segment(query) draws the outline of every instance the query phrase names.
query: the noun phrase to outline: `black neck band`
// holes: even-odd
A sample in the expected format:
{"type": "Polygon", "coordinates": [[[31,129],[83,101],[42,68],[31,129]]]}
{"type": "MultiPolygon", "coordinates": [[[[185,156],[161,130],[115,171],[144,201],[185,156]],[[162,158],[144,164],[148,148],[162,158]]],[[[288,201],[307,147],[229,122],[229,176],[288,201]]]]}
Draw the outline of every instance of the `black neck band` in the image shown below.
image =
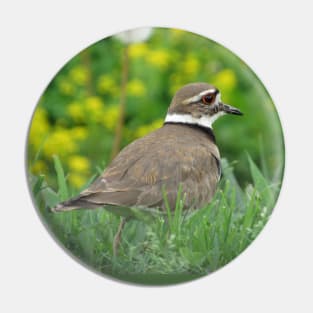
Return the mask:
{"type": "Polygon", "coordinates": [[[181,122],[165,122],[164,125],[170,124],[175,125],[175,124],[187,126],[191,128],[197,129],[202,131],[206,133],[215,144],[216,142],[215,136],[212,129],[213,128],[203,126],[196,124],[192,124],[181,122]]]}

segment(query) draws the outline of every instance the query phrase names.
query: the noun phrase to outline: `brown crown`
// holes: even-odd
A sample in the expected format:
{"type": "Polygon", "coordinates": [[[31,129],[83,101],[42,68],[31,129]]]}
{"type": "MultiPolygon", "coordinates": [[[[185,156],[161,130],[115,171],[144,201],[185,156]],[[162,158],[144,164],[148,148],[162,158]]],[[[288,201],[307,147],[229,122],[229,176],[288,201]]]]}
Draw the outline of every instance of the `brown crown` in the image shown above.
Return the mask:
{"type": "Polygon", "coordinates": [[[217,89],[212,85],[208,84],[208,83],[199,82],[197,83],[191,83],[184,86],[176,92],[176,93],[172,99],[169,109],[170,112],[175,111],[174,107],[181,105],[183,101],[196,95],[205,90],[212,88],[213,89],[217,89]]]}

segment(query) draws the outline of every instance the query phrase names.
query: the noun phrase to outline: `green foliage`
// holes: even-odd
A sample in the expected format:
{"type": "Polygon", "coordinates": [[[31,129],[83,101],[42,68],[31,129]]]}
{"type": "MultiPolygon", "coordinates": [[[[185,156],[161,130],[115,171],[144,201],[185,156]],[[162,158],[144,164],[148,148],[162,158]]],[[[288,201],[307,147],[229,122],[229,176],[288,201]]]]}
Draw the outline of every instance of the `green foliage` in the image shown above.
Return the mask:
{"type": "Polygon", "coordinates": [[[182,210],[184,200],[179,196],[174,213],[168,209],[166,214],[154,214],[149,221],[133,219],[127,223],[122,235],[122,240],[118,256],[113,258],[112,246],[113,238],[117,230],[119,222],[119,217],[103,209],[74,211],[59,213],[52,213],[46,209],[63,200],[67,192],[67,182],[59,158],[54,156],[55,167],[59,184],[57,193],[47,186],[42,176],[32,178],[32,184],[36,203],[44,220],[62,245],[86,264],[102,273],[133,282],[151,284],[167,284],[190,280],[213,272],[229,262],[244,250],[256,237],[268,220],[278,195],[279,188],[271,185],[248,155],[249,171],[254,181],[243,190],[234,176],[233,167],[224,159],[222,163],[223,169],[223,176],[219,188],[212,202],[207,206],[199,210],[186,212],[182,210]]]}
{"type": "MultiPolygon", "coordinates": [[[[154,30],[148,41],[128,45],[129,57],[129,75],[127,85],[125,126],[123,132],[122,147],[136,139],[161,126],[173,94],[186,83],[202,81],[214,84],[220,89],[223,101],[239,108],[244,113],[244,117],[227,116],[220,118],[214,125],[214,130],[221,153],[224,158],[239,161],[235,169],[237,180],[243,185],[251,180],[245,152],[249,153],[269,182],[280,182],[284,164],[284,153],[283,138],[277,113],[271,99],[261,83],[247,65],[230,51],[214,42],[192,33],[171,29],[159,28],[154,30]]],[[[35,112],[30,130],[28,145],[28,162],[30,172],[35,175],[44,174],[49,185],[56,187],[59,183],[55,180],[53,155],[58,154],[68,175],[67,180],[69,190],[77,192],[93,174],[97,165],[103,168],[109,163],[114,136],[119,113],[119,105],[121,94],[121,80],[123,64],[122,57],[125,46],[113,36],[95,43],[72,58],[57,74],[51,82],[41,98],[35,112]]]]}

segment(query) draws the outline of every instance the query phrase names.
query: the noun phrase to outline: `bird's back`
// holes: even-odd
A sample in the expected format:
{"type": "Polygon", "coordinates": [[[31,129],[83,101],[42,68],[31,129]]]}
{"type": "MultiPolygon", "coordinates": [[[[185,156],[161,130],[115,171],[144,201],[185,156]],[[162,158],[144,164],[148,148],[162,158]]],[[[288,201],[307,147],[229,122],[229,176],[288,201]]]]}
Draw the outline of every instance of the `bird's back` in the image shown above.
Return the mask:
{"type": "Polygon", "coordinates": [[[178,124],[165,124],[163,127],[131,143],[122,150],[97,180],[86,190],[75,199],[91,207],[103,206],[107,204],[120,206],[124,206],[165,208],[164,197],[164,191],[171,208],[175,208],[177,192],[181,187],[182,197],[185,193],[185,207],[200,207],[209,202],[214,195],[220,174],[219,161],[219,152],[215,144],[213,135],[198,127],[178,124]]]}

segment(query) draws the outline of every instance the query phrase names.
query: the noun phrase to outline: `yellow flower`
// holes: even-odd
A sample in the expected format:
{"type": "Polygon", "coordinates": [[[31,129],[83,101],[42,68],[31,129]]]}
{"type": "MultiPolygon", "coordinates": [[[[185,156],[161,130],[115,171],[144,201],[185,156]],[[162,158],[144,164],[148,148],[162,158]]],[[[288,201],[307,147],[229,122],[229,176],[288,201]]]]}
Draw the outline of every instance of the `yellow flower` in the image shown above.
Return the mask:
{"type": "Polygon", "coordinates": [[[217,74],[214,80],[214,85],[225,92],[232,90],[236,85],[237,84],[237,80],[234,72],[230,69],[224,69],[217,74]]]}
{"type": "Polygon", "coordinates": [[[103,103],[100,97],[93,96],[91,97],[86,98],[85,102],[87,111],[94,112],[94,111],[98,111],[102,110],[103,106],[103,103]]]}
{"type": "Polygon", "coordinates": [[[142,96],[146,93],[146,89],[145,86],[141,80],[137,79],[132,79],[134,80],[129,81],[127,85],[127,90],[130,95],[135,96],[142,96]]]}
{"type": "Polygon", "coordinates": [[[136,44],[131,44],[129,47],[129,56],[132,58],[138,58],[142,57],[146,55],[148,51],[148,47],[147,44],[143,43],[134,43],[136,44]]]}
{"type": "Polygon", "coordinates": [[[88,172],[90,168],[90,164],[89,160],[85,157],[77,155],[73,155],[68,158],[68,165],[70,170],[77,172],[84,172],[84,173],[88,172]]]}
{"type": "Polygon", "coordinates": [[[109,94],[113,95],[117,93],[118,92],[118,88],[115,81],[111,76],[107,75],[101,75],[99,78],[97,86],[97,90],[102,94],[109,94]]]}
{"type": "Polygon", "coordinates": [[[42,160],[38,160],[32,165],[31,169],[32,173],[37,175],[42,174],[46,171],[47,171],[47,167],[45,162],[42,160]]]}
{"type": "Polygon", "coordinates": [[[163,125],[163,119],[158,119],[156,120],[150,124],[141,126],[137,128],[137,129],[135,132],[135,138],[139,138],[144,136],[149,133],[159,128],[163,125]]]}
{"type": "Polygon", "coordinates": [[[104,112],[103,116],[102,117],[102,123],[107,129],[112,130],[115,128],[119,115],[119,109],[117,105],[115,106],[107,107],[104,112]]]}
{"type": "Polygon", "coordinates": [[[47,114],[46,112],[43,108],[39,107],[38,107],[34,113],[30,129],[29,136],[29,140],[30,144],[34,145],[34,147],[38,149],[39,147],[42,143],[49,131],[50,130],[50,126],[47,118],[47,114]]]}
{"type": "Polygon", "coordinates": [[[88,134],[88,132],[86,128],[84,127],[78,126],[71,128],[71,133],[72,137],[76,140],[83,140],[87,138],[88,134]]]}
{"type": "Polygon", "coordinates": [[[85,99],[85,108],[87,116],[87,118],[88,118],[95,121],[99,121],[102,119],[103,113],[104,105],[101,98],[100,97],[92,96],[94,97],[89,97],[85,99]]]}
{"type": "Polygon", "coordinates": [[[53,154],[56,154],[60,156],[66,156],[70,154],[71,154],[77,150],[77,146],[72,135],[70,130],[63,128],[59,127],[61,128],[58,128],[52,133],[47,138],[43,146],[43,152],[46,157],[51,158],[53,154]]]}
{"type": "Polygon", "coordinates": [[[147,61],[151,64],[155,66],[162,68],[160,69],[165,69],[169,64],[170,60],[170,56],[168,52],[166,50],[162,50],[160,48],[159,50],[149,51],[149,52],[146,57],[147,61]]]}
{"type": "Polygon", "coordinates": [[[65,94],[63,95],[69,95],[67,96],[73,95],[75,91],[75,87],[74,86],[69,80],[65,79],[61,79],[58,83],[58,87],[59,87],[61,93],[65,94]]]}
{"type": "Polygon", "coordinates": [[[72,69],[71,70],[69,74],[71,78],[75,83],[79,85],[85,85],[89,78],[89,74],[88,69],[87,69],[82,66],[77,66],[72,69]]]}
{"type": "Polygon", "coordinates": [[[68,114],[77,122],[82,121],[85,119],[84,109],[81,103],[77,102],[74,102],[70,103],[67,109],[68,114]]]}
{"type": "Polygon", "coordinates": [[[87,98],[83,100],[83,103],[76,102],[70,103],[67,109],[67,110],[69,114],[73,119],[74,121],[79,122],[89,120],[100,121],[103,114],[103,111],[104,105],[101,98],[99,97],[93,96],[87,98]]]}
{"type": "Polygon", "coordinates": [[[86,178],[83,176],[79,174],[75,173],[70,173],[68,177],[68,180],[70,184],[74,187],[78,189],[82,187],[86,182],[86,178]]]}
{"type": "Polygon", "coordinates": [[[188,75],[193,75],[197,73],[199,69],[200,65],[199,62],[197,58],[191,55],[189,55],[183,63],[183,71],[188,75]]]}

